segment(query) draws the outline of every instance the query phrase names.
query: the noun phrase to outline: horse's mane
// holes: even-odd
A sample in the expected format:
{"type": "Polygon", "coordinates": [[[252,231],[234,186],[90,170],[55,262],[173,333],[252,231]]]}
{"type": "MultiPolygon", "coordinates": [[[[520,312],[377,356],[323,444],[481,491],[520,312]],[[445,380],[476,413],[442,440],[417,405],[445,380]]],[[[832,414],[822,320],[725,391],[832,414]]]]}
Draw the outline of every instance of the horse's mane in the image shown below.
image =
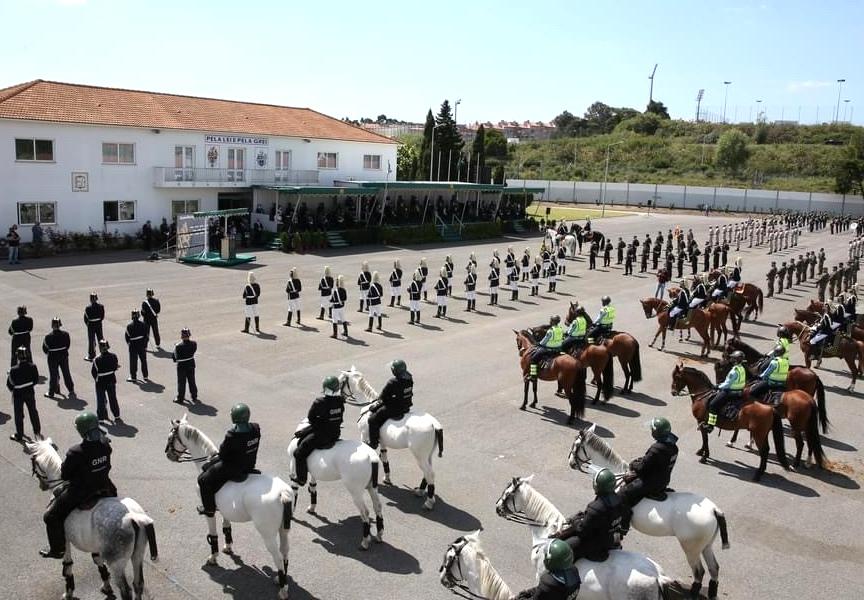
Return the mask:
{"type": "Polygon", "coordinates": [[[189,442],[198,444],[210,455],[215,454],[218,450],[217,446],[200,430],[187,422],[182,422],[178,425],[184,432],[189,442]]]}
{"type": "Polygon", "coordinates": [[[62,466],[62,462],[58,451],[55,449],[51,440],[42,440],[33,442],[28,445],[31,450],[31,455],[39,464],[47,474],[49,470],[56,472],[59,475],[62,466]]]}
{"type": "Polygon", "coordinates": [[[604,440],[598,435],[592,431],[586,429],[582,432],[586,443],[593,450],[601,455],[607,462],[611,464],[615,463],[626,470],[628,463],[604,440]]]}
{"type": "Polygon", "coordinates": [[[525,339],[527,343],[531,346],[536,346],[536,342],[534,341],[533,340],[531,335],[529,331],[525,330],[521,330],[516,334],[519,336],[525,339]]]}
{"type": "Polygon", "coordinates": [[[713,383],[711,381],[709,376],[705,373],[697,368],[688,366],[684,366],[681,372],[695,375],[702,383],[709,387],[713,387],[713,383]]]}
{"type": "Polygon", "coordinates": [[[733,338],[729,340],[729,345],[734,348],[743,352],[748,359],[755,356],[761,357],[763,353],[761,353],[753,347],[739,339],[733,338]]]}
{"type": "Polygon", "coordinates": [[[356,379],[357,387],[360,392],[371,402],[377,400],[379,396],[378,392],[376,391],[361,373],[356,379]]]}
{"type": "Polygon", "coordinates": [[[479,541],[474,541],[473,546],[478,563],[478,571],[480,587],[480,596],[494,600],[508,600],[514,596],[509,587],[492,565],[489,559],[480,545],[479,541]]]}
{"type": "Polygon", "coordinates": [[[564,515],[544,496],[532,486],[527,483],[522,483],[522,487],[526,494],[526,506],[523,512],[531,519],[539,523],[547,524],[551,521],[555,520],[560,522],[564,519],[564,515]]]}

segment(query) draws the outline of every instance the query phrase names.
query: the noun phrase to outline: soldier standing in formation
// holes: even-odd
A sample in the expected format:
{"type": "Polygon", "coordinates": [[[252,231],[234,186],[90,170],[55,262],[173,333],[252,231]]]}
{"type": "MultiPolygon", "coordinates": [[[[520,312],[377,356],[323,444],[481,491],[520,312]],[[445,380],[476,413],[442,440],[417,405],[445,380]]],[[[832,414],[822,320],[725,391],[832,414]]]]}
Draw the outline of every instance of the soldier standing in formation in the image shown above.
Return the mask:
{"type": "Polygon", "coordinates": [[[785,280],[787,271],[787,264],[784,260],[777,272],[778,280],[778,294],[783,294],[784,284],[785,280]]]}
{"type": "Polygon", "coordinates": [[[537,296],[539,292],[540,279],[542,270],[542,262],[540,257],[539,256],[535,258],[534,264],[531,268],[530,272],[531,284],[531,289],[530,296],[537,296]]]}
{"type": "Polygon", "coordinates": [[[367,261],[363,261],[360,274],[357,283],[359,287],[360,294],[360,299],[358,312],[363,313],[368,307],[368,303],[367,299],[368,293],[371,283],[371,274],[369,270],[369,266],[367,261]]]}
{"type": "Polygon", "coordinates": [[[817,281],[819,301],[824,303],[826,296],[826,288],[830,280],[830,276],[827,269],[821,268],[820,276],[817,281]]]}
{"type": "MultiPolygon", "coordinates": [[[[421,285],[422,276],[419,271],[415,271],[408,289],[409,298],[410,324],[420,324],[420,302],[422,291],[422,283],[421,285]]],[[[469,265],[469,272],[476,272],[474,265],[469,265]]]]}
{"type": "Polygon", "coordinates": [[[330,311],[332,323],[332,338],[338,339],[338,325],[342,323],[343,329],[343,333],[346,338],[348,337],[348,329],[347,331],[348,322],[345,320],[344,311],[347,300],[347,292],[344,288],[344,277],[341,275],[336,278],[335,286],[332,288],[329,300],[330,311]]]}
{"type": "Polygon", "coordinates": [[[84,320],[87,330],[87,341],[88,353],[84,360],[92,361],[96,355],[96,350],[98,343],[103,337],[102,324],[105,314],[104,306],[98,302],[98,297],[95,291],[90,294],[90,304],[84,309],[84,320]]]}
{"type": "MultiPolygon", "coordinates": [[[[490,272],[488,276],[490,300],[489,305],[492,306],[497,305],[500,278],[500,274],[497,263],[497,259],[493,257],[493,259],[490,264],[490,272]]],[[[550,256],[549,266],[547,269],[547,273],[551,273],[552,265],[550,256]]]]}
{"type": "Polygon", "coordinates": [[[623,241],[623,237],[619,237],[617,244],[617,260],[616,264],[620,266],[623,262],[624,256],[624,251],[627,245],[623,241]]]}
{"type": "Polygon", "coordinates": [[[766,297],[769,298],[774,296],[774,287],[775,279],[778,273],[776,262],[772,261],[771,266],[766,276],[768,284],[768,291],[766,297]]]}
{"type": "Polygon", "coordinates": [[[818,257],[818,269],[821,274],[823,271],[824,264],[826,259],[824,248],[820,248],[819,254],[818,257]]]}
{"type": "Polygon", "coordinates": [[[110,352],[109,343],[105,340],[99,340],[100,354],[94,358],[91,368],[91,374],[94,378],[97,404],[97,415],[100,421],[108,421],[106,402],[106,397],[116,422],[122,422],[116,394],[116,372],[119,368],[119,362],[116,355],[110,352]]]}
{"type": "Polygon", "coordinates": [[[64,382],[69,397],[75,397],[74,385],[69,368],[69,356],[70,338],[69,334],[61,329],[62,324],[59,317],[54,317],[51,322],[52,331],[44,337],[42,348],[47,357],[49,376],[49,388],[44,397],[53,399],[55,394],[60,394],[60,373],[62,372],[64,382]]]}
{"type": "Polygon", "coordinates": [[[389,277],[390,291],[391,294],[389,307],[394,307],[394,300],[396,305],[401,306],[401,290],[403,273],[400,262],[397,258],[393,265],[393,269],[389,277]]]}
{"type": "Polygon", "coordinates": [[[185,394],[187,382],[191,396],[193,402],[198,402],[198,390],[195,375],[196,362],[194,357],[197,351],[197,343],[191,339],[191,331],[187,328],[183,328],[180,333],[181,341],[176,344],[172,353],[172,359],[176,363],[178,392],[174,402],[180,404],[185,402],[185,394]]]}
{"type": "MultiPolygon", "coordinates": [[[[473,265],[469,267],[468,272],[464,281],[465,289],[465,295],[467,302],[467,306],[466,311],[469,312],[475,310],[476,300],[476,282],[477,284],[476,270],[473,265]]],[[[413,322],[413,312],[412,314],[412,324],[413,322]]]]}
{"type": "MultiPolygon", "coordinates": [[[[421,276],[421,283],[423,299],[424,301],[428,301],[428,290],[427,285],[428,271],[428,267],[425,258],[421,258],[419,265],[418,270],[421,276]]],[[[472,257],[473,259],[473,252],[472,257]]]]}
{"type": "Polygon", "coordinates": [[[288,296],[288,311],[286,321],[283,325],[290,327],[292,323],[292,317],[296,312],[297,320],[297,324],[301,326],[301,313],[300,294],[302,290],[302,283],[297,276],[297,268],[292,268],[289,272],[289,276],[286,285],[286,293],[288,296]]]}
{"type": "Polygon", "coordinates": [[[449,284],[449,280],[446,275],[447,273],[446,268],[442,266],[439,272],[439,277],[436,281],[434,287],[436,294],[436,299],[437,307],[436,318],[441,318],[446,317],[447,299],[447,292],[449,284]]]}
{"type": "Polygon", "coordinates": [[[129,350],[130,374],[125,381],[137,383],[138,360],[140,360],[142,373],[144,381],[149,381],[148,367],[147,363],[146,350],[148,343],[148,339],[146,326],[140,319],[140,312],[134,309],[131,313],[131,321],[126,325],[125,338],[129,350]]]}
{"type": "Polygon", "coordinates": [[[147,288],[145,295],[145,299],[142,303],[141,308],[141,314],[147,330],[148,340],[152,329],[153,340],[156,346],[157,350],[161,350],[161,341],[158,322],[158,316],[161,311],[161,305],[159,301],[155,296],[153,288],[147,288]]]}
{"type": "Polygon", "coordinates": [[[325,308],[328,313],[328,317],[332,319],[332,309],[331,298],[334,287],[334,282],[329,265],[325,266],[322,277],[320,278],[318,287],[320,299],[320,310],[318,320],[323,320],[324,318],[325,308]]]}
{"type": "Polygon", "coordinates": [[[256,333],[260,334],[260,320],[258,303],[261,292],[260,286],[256,281],[254,273],[249,272],[247,276],[247,282],[243,289],[242,298],[244,302],[244,326],[243,333],[249,333],[250,319],[254,319],[256,333]]]}
{"type": "Polygon", "coordinates": [[[635,260],[636,256],[636,251],[632,244],[628,244],[625,261],[625,275],[632,275],[633,271],[633,264],[635,260]]]}
{"type": "Polygon", "coordinates": [[[793,275],[796,269],[796,264],[794,258],[791,258],[786,272],[786,285],[787,291],[792,288],[792,283],[793,275]]]}
{"type": "Polygon", "coordinates": [[[531,268],[531,264],[530,249],[526,247],[522,256],[521,261],[522,276],[521,279],[522,282],[527,282],[529,277],[529,273],[531,268]]]}
{"type": "MultiPolygon", "coordinates": [[[[452,285],[454,269],[454,264],[451,255],[448,254],[445,258],[443,266],[445,270],[448,283],[447,295],[452,297],[452,285]]],[[[516,278],[518,278],[518,271],[515,265],[515,255],[514,258],[514,281],[513,285],[515,289],[518,287],[515,282],[516,278]]],[[[510,253],[512,253],[512,247],[510,247],[510,253]]]]}
{"type": "Polygon", "coordinates": [[[603,263],[604,268],[609,268],[611,261],[611,252],[613,248],[612,242],[607,240],[604,248],[604,252],[603,263]]]}
{"type": "Polygon", "coordinates": [[[26,348],[22,346],[16,349],[13,356],[17,362],[10,370],[7,376],[6,386],[12,393],[14,419],[16,433],[10,436],[11,441],[22,442],[24,438],[23,432],[24,406],[27,407],[35,439],[42,439],[41,432],[41,423],[35,401],[35,386],[38,382],[39,375],[37,367],[31,362],[26,348]]]}
{"type": "Polygon", "coordinates": [[[27,314],[27,310],[26,306],[19,306],[17,309],[17,316],[11,323],[8,332],[11,337],[11,353],[10,366],[14,366],[18,363],[17,354],[17,350],[22,347],[26,350],[28,360],[32,361],[31,344],[31,333],[33,329],[33,320],[27,314]]]}
{"type": "Polygon", "coordinates": [[[599,246],[596,241],[592,241],[589,252],[589,270],[596,270],[596,260],[599,250],[599,246]]]}

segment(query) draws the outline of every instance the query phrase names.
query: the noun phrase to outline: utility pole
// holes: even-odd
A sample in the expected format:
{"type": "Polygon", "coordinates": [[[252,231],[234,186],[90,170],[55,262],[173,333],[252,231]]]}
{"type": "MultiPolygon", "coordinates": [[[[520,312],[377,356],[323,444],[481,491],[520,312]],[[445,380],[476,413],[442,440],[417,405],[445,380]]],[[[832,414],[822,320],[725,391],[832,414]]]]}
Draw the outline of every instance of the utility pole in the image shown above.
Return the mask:
{"type": "Polygon", "coordinates": [[[733,82],[729,81],[724,81],[723,83],[725,87],[724,102],[723,111],[723,115],[722,119],[724,124],[726,123],[726,114],[728,95],[728,86],[733,82]]]}
{"type": "Polygon", "coordinates": [[[838,89],[837,104],[834,122],[838,122],[840,117],[839,109],[840,105],[840,100],[842,88],[842,84],[847,80],[843,79],[837,79],[838,85],[838,89]]]}
{"type": "Polygon", "coordinates": [[[700,114],[701,102],[703,98],[704,94],[704,89],[699,89],[696,99],[697,104],[696,113],[696,122],[698,123],[700,119],[700,114]]]}
{"type": "Polygon", "coordinates": [[[654,101],[653,100],[653,88],[654,78],[658,64],[655,64],[653,71],[652,69],[652,73],[649,77],[650,82],[649,95],[649,104],[654,101]]]}

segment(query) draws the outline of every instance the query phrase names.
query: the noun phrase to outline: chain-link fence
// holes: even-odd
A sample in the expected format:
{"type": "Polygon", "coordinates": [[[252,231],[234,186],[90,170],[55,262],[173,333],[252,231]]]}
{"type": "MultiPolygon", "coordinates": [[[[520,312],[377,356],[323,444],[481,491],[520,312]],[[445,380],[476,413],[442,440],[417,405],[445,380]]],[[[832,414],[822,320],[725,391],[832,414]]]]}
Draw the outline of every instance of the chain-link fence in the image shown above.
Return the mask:
{"type": "Polygon", "coordinates": [[[515,189],[525,186],[545,189],[544,199],[555,202],[597,205],[621,205],[635,207],[680,208],[717,211],[755,212],[760,213],[784,211],[826,211],[831,213],[864,216],[864,202],[860,196],[804,192],[795,192],[771,190],[653,184],[607,183],[605,189],[601,182],[507,179],[507,185],[515,189]]]}

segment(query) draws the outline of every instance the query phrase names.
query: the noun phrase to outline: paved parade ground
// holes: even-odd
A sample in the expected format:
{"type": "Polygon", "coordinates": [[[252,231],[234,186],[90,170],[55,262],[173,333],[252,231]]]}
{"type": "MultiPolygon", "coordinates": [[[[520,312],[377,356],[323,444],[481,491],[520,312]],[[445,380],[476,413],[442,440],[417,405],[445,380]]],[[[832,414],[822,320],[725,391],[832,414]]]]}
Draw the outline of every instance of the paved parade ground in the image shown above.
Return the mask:
{"type": "MultiPolygon", "coordinates": [[[[617,309],[616,329],[630,332],[640,341],[644,378],[629,397],[617,395],[605,406],[588,408],[586,418],[625,458],[640,456],[652,442],[646,422],[657,414],[669,417],[681,449],[671,486],[704,494],[720,506],[728,518],[731,549],[715,547],[720,564],[721,598],[860,598],[864,583],[864,522],[861,518],[864,438],[862,393],[846,394],[849,378],[840,359],[826,359],[818,373],[825,383],[831,429],[822,441],[835,470],[784,472],[772,456],[762,483],[750,482],[758,455],[724,445],[730,434],[711,435],[712,461],[702,466],[694,454],[700,443],[687,398],[670,396],[671,370],[680,357],[708,371],[712,363],[698,360],[699,346],[668,337],[666,353],[649,348],[657,320],[646,320],[637,299],[654,295],[654,273],[624,277],[622,265],[588,273],[585,256],[569,262],[557,293],[530,297],[524,286],[515,304],[502,289],[498,307],[489,307],[486,294],[477,298],[478,313],[466,313],[461,282],[469,252],[477,252],[479,280],[484,281],[493,249],[537,252],[540,240],[512,238],[442,247],[362,247],[300,255],[263,251],[249,268],[224,269],[140,260],[141,252],[25,261],[19,268],[0,271],[3,317],[11,321],[16,305],[26,304],[35,322],[33,349],[41,373],[48,375],[39,346],[53,315],[59,315],[72,336],[71,364],[80,402],[43,399],[48,384],[36,388],[44,432],[64,450],[79,439],[71,422],[79,409],[96,409],[81,315],[90,291],[96,289],[106,309],[105,335],[120,358],[118,392],[124,424],[109,427],[114,447],[112,476],[122,495],[134,497],[155,520],[160,560],[145,567],[146,586],[154,599],[276,598],[271,561],[251,524],[234,525],[236,557],[221,555],[219,567],[203,567],[208,554],[205,519],[196,514],[195,467],[167,461],[164,450],[171,420],[188,411],[190,421],[218,441],[229,424],[229,407],[246,401],[263,432],[258,468],[288,480],[286,449],[296,426],[320,391],[322,378],[354,365],[380,390],[389,375],[388,361],[402,357],[414,376],[414,405],[436,416],[444,427],[444,457],[436,460],[438,504],[430,514],[409,491],[422,475],[406,451],[390,451],[394,485],[379,488],[385,503],[385,540],[365,553],[358,549],[361,527],[350,497],[339,482],[319,484],[319,517],[305,514],[309,494],[302,490],[290,536],[291,597],[348,600],[374,598],[408,600],[449,597],[436,575],[446,546],[461,534],[478,530],[495,567],[515,591],[533,583],[528,529],[495,516],[494,503],[512,476],[535,474],[533,484],[567,514],[580,510],[592,497],[590,477],[568,468],[567,455],[575,430],[565,424],[567,406],[549,382],[540,382],[540,409],[519,412],[522,385],[513,330],[546,323],[551,314],[565,315],[568,301],[580,300],[596,316],[602,294],[610,294],[617,309]],[[434,277],[446,254],[452,254],[457,274],[447,319],[434,319],[434,304],[423,304],[422,327],[408,325],[408,308],[385,308],[384,332],[366,333],[355,282],[363,259],[385,279],[397,257],[408,275],[424,256],[434,277]],[[185,325],[199,344],[197,376],[201,403],[184,409],[171,402],[176,392],[175,369],[168,352],[149,354],[151,384],[125,383],[129,361],[122,335],[132,307],[140,307],[146,287],[153,287],[162,303],[163,348],[170,350],[185,325]],[[317,280],[325,264],[346,278],[351,339],[330,339],[330,323],[318,320],[317,280]],[[250,268],[261,285],[262,335],[242,334],[241,292],[250,268]],[[281,326],[286,314],[285,279],[295,265],[303,282],[303,328],[281,326]]],[[[40,559],[36,551],[46,543],[41,514],[48,498],[31,477],[28,457],[8,437],[14,430],[8,396],[0,411],[0,537],[4,542],[0,598],[41,599],[61,597],[60,562],[40,559]]],[[[732,223],[732,218],[634,213],[592,223],[615,242],[675,227],[693,228],[701,248],[709,225],[732,223]]],[[[792,320],[792,307],[805,306],[816,291],[811,281],[766,302],[760,321],[743,324],[742,339],[767,352],[772,346],[777,322],[792,320]]],[[[625,538],[625,548],[651,555],[669,575],[689,585],[690,570],[674,538],[650,538],[634,530],[625,538]]],[[[798,247],[778,254],[780,261],[825,246],[828,267],[845,260],[851,232],[830,236],[826,227],[820,234],[804,233],[798,247]]],[[[743,279],[763,287],[770,260],[763,248],[742,249],[743,279]]],[[[75,553],[77,596],[98,599],[98,574],[89,557],[75,553]]],[[[348,407],[342,437],[356,439],[357,407],[348,407]]],[[[804,360],[796,343],[791,363],[804,360]]],[[[616,360],[616,385],[624,380],[616,360]]]]}

